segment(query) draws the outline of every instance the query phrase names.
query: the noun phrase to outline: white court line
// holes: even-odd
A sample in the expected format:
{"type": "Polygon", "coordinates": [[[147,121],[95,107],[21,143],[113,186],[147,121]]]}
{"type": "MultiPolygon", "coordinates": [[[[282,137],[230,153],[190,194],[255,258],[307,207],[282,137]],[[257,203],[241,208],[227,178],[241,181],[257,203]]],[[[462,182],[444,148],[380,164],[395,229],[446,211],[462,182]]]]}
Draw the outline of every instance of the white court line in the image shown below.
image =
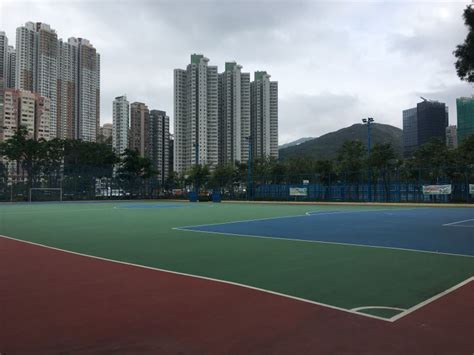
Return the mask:
{"type": "Polygon", "coordinates": [[[365,306],[361,307],[357,307],[350,310],[355,311],[357,312],[362,310],[375,309],[383,309],[401,311],[406,311],[406,309],[396,307],[380,306],[365,306]]]}
{"type": "Polygon", "coordinates": [[[173,228],[173,229],[188,228],[219,225],[234,224],[244,222],[250,222],[268,220],[281,219],[299,217],[318,216],[322,215],[343,214],[365,213],[374,212],[397,211],[402,211],[415,210],[413,209],[371,209],[373,210],[351,211],[336,211],[338,212],[332,211],[328,212],[320,211],[322,212],[314,211],[309,211],[304,214],[299,214],[282,216],[270,217],[259,218],[240,220],[225,222],[211,223],[195,225],[183,226],[173,228]]]}
{"type": "Polygon", "coordinates": [[[474,217],[473,219],[470,219],[459,221],[443,224],[442,226],[453,226],[464,223],[465,222],[474,221],[474,217]]]}
{"type": "Polygon", "coordinates": [[[360,313],[343,308],[310,300],[286,294],[260,288],[239,283],[207,277],[158,268],[137,264],[116,260],[100,257],[82,253],[67,250],[33,242],[23,240],[3,235],[0,235],[0,238],[8,239],[23,243],[37,246],[66,253],[99,260],[114,263],[135,267],[152,270],[188,277],[206,280],[245,288],[270,294],[290,299],[336,310],[356,315],[380,320],[388,322],[392,322],[390,319],[368,314],[360,313]]]}
{"type": "Polygon", "coordinates": [[[207,277],[158,268],[137,264],[116,260],[81,253],[67,250],[33,242],[23,240],[3,235],[0,235],[0,238],[9,239],[18,242],[37,246],[66,253],[103,261],[140,268],[145,269],[158,271],[186,277],[196,278],[245,288],[274,295],[290,299],[315,305],[332,309],[360,316],[371,318],[388,322],[394,322],[432,302],[474,280],[474,276],[469,278],[462,282],[428,299],[391,318],[385,318],[369,314],[357,312],[352,310],[314,301],[286,294],[234,282],[207,277]]]}
{"type": "Polygon", "coordinates": [[[201,230],[197,229],[189,229],[195,227],[211,226],[216,224],[211,224],[209,225],[201,225],[185,227],[175,227],[171,229],[175,230],[199,233],[222,235],[255,238],[290,241],[312,243],[325,244],[345,246],[362,247],[380,249],[396,250],[412,252],[425,253],[439,255],[474,258],[474,255],[460,254],[443,252],[433,251],[414,249],[395,247],[380,246],[359,244],[354,243],[336,242],[313,240],[300,239],[283,237],[262,236],[258,235],[221,232],[201,230]]]}
{"type": "Polygon", "coordinates": [[[69,212],[80,212],[99,211],[103,211],[108,209],[112,209],[111,206],[107,206],[107,208],[103,208],[77,209],[65,209],[61,208],[56,210],[31,210],[11,211],[4,212],[6,211],[1,211],[0,213],[0,217],[3,216],[17,215],[26,214],[39,214],[48,213],[69,212]]]}
{"type": "Polygon", "coordinates": [[[471,277],[438,294],[412,307],[398,314],[391,318],[389,319],[393,322],[396,321],[401,318],[406,316],[423,307],[456,290],[465,285],[473,281],[474,281],[474,276],[471,277]]]}

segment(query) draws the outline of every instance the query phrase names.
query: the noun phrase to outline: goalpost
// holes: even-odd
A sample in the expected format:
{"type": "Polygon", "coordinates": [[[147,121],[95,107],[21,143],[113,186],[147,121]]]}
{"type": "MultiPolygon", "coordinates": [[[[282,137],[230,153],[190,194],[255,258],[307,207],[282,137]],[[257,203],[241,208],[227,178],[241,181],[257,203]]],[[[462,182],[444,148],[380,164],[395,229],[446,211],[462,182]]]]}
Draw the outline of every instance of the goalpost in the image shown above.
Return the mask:
{"type": "Polygon", "coordinates": [[[62,202],[63,198],[62,188],[30,188],[29,193],[29,202],[32,202],[33,200],[38,201],[58,201],[62,202]],[[33,199],[33,193],[37,191],[39,192],[43,192],[42,196],[47,197],[47,199],[33,199]],[[55,196],[57,198],[54,200],[55,196]],[[52,197],[53,199],[50,198],[52,197]]]}

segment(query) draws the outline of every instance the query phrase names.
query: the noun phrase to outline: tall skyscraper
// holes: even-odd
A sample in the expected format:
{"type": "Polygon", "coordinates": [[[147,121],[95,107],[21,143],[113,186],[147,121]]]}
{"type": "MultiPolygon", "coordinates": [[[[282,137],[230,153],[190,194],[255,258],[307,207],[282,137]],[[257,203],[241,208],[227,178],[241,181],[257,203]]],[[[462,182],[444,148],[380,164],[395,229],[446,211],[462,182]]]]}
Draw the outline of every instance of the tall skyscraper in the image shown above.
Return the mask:
{"type": "Polygon", "coordinates": [[[213,168],[218,162],[218,77],[217,66],[208,66],[209,59],[199,54],[192,54],[191,61],[186,70],[180,69],[174,69],[174,131],[175,135],[174,146],[174,171],[184,174],[193,164],[206,164],[213,168]]]}
{"type": "Polygon", "coordinates": [[[77,82],[77,117],[76,121],[77,133],[77,139],[81,139],[87,141],[95,142],[99,130],[100,120],[100,56],[88,40],[80,38],[72,38],[68,40],[77,46],[78,59],[77,63],[78,67],[77,82]]]}
{"type": "Polygon", "coordinates": [[[125,95],[114,98],[116,99],[113,102],[113,122],[112,141],[112,145],[114,150],[116,154],[120,155],[128,148],[129,140],[130,114],[130,107],[126,95],[125,95]]]}
{"type": "Polygon", "coordinates": [[[448,107],[443,103],[437,101],[433,101],[422,98],[424,100],[416,105],[417,107],[403,111],[403,133],[404,155],[407,156],[411,155],[418,147],[429,142],[432,138],[437,138],[446,143],[446,129],[448,126],[449,117],[448,116],[448,107]]]}
{"type": "Polygon", "coordinates": [[[234,62],[227,62],[225,65],[225,71],[219,75],[219,108],[218,112],[219,142],[219,164],[233,164],[237,161],[242,162],[247,162],[248,158],[249,148],[248,140],[250,135],[250,74],[241,72],[241,66],[234,62]]]}
{"type": "Polygon", "coordinates": [[[458,144],[461,145],[466,138],[474,134],[474,96],[472,97],[462,97],[456,99],[457,115],[457,130],[458,144]]]}
{"type": "Polygon", "coordinates": [[[78,90],[77,84],[78,66],[78,49],[74,42],[59,40],[59,77],[58,84],[57,103],[59,110],[57,125],[57,137],[63,139],[75,139],[77,136],[77,126],[76,121],[78,112],[77,108],[78,104],[77,94],[78,90]]]}
{"type": "Polygon", "coordinates": [[[149,110],[147,106],[143,103],[135,102],[131,104],[130,114],[131,120],[129,142],[129,148],[138,152],[142,156],[146,156],[146,150],[148,143],[149,135],[148,137],[149,119],[149,110]]]}
{"type": "Polygon", "coordinates": [[[16,51],[14,47],[12,46],[8,46],[7,55],[7,62],[6,66],[7,68],[6,83],[6,87],[9,88],[14,88],[15,86],[16,70],[16,51]]]}
{"type": "Polygon", "coordinates": [[[17,29],[16,52],[15,88],[36,92],[50,99],[51,105],[51,131],[60,138],[73,138],[88,141],[96,141],[100,119],[100,56],[88,40],[80,38],[71,38],[66,42],[59,40],[55,31],[47,24],[29,22],[17,29]]]}
{"type": "Polygon", "coordinates": [[[254,80],[251,84],[251,134],[252,140],[253,158],[264,157],[271,157],[278,158],[278,82],[274,81],[270,81],[270,76],[264,70],[255,72],[254,80]]]}
{"type": "Polygon", "coordinates": [[[7,72],[8,50],[8,39],[5,33],[6,32],[0,31],[0,79],[2,79],[4,83],[5,86],[7,82],[7,72]]]}
{"type": "Polygon", "coordinates": [[[56,132],[57,120],[57,91],[59,60],[58,55],[58,37],[56,33],[48,24],[28,22],[23,26],[17,28],[16,35],[16,48],[17,52],[16,71],[16,81],[15,88],[35,92],[49,99],[51,104],[50,126],[51,132],[56,132]]]}
{"type": "Polygon", "coordinates": [[[457,129],[456,125],[451,125],[446,128],[446,144],[449,149],[454,149],[458,147],[457,134],[457,129]]]}
{"type": "Polygon", "coordinates": [[[403,111],[403,152],[404,156],[409,156],[417,149],[418,145],[417,120],[417,107],[409,109],[403,111]]]}
{"type": "Polygon", "coordinates": [[[417,122],[418,144],[420,146],[430,141],[432,138],[437,138],[446,143],[446,128],[448,125],[448,112],[445,104],[437,101],[432,101],[424,99],[425,100],[417,104],[417,122]]]}
{"type": "Polygon", "coordinates": [[[151,160],[154,170],[158,172],[158,181],[162,184],[165,182],[169,175],[169,144],[170,139],[169,124],[169,117],[167,116],[165,111],[155,110],[150,110],[149,128],[147,129],[148,137],[146,151],[146,156],[151,160]]]}

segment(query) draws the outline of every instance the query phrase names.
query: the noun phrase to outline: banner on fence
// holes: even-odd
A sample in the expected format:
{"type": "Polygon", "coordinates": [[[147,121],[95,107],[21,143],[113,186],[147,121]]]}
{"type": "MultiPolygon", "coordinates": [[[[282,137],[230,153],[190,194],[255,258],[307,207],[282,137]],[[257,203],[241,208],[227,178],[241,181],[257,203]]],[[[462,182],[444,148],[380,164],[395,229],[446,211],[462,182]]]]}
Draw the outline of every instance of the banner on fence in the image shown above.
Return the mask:
{"type": "Polygon", "coordinates": [[[308,190],[307,188],[295,187],[290,187],[289,192],[290,196],[307,196],[308,192],[308,190]]]}
{"type": "Polygon", "coordinates": [[[474,195],[474,184],[469,184],[469,193],[473,195],[474,195]]]}
{"type": "Polygon", "coordinates": [[[423,194],[428,195],[445,195],[450,194],[452,193],[452,189],[451,185],[423,185],[423,194]]]}

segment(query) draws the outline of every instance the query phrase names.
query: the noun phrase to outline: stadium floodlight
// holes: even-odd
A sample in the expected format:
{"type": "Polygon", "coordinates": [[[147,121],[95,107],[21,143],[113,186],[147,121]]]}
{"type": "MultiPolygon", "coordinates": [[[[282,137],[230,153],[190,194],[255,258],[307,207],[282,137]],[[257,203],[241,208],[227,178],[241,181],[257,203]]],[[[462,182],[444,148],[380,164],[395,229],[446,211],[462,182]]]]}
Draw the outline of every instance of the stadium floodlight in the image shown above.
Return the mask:
{"type": "Polygon", "coordinates": [[[248,141],[248,149],[249,149],[247,165],[248,170],[247,183],[247,198],[249,201],[252,197],[251,194],[252,174],[252,160],[253,158],[252,153],[253,155],[252,148],[253,150],[252,143],[252,136],[250,135],[246,137],[243,138],[248,141]]]}
{"type": "MultiPolygon", "coordinates": [[[[371,150],[371,124],[375,121],[373,117],[369,117],[367,118],[363,118],[362,121],[365,124],[367,124],[368,131],[367,140],[368,157],[370,160],[371,150]]],[[[368,198],[370,202],[372,200],[371,181],[371,167],[369,162],[368,169],[368,198]]]]}

